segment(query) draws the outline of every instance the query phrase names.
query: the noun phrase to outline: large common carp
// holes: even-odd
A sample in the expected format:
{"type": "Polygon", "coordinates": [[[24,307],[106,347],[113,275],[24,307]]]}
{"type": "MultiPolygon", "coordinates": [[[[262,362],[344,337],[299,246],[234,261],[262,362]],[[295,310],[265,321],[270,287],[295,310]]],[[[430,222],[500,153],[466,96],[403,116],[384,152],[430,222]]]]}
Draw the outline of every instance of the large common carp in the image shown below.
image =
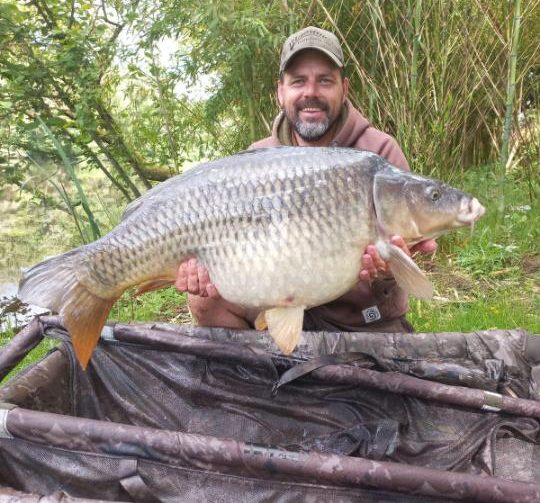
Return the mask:
{"type": "Polygon", "coordinates": [[[388,242],[391,235],[398,234],[409,244],[436,237],[453,228],[471,224],[485,212],[476,199],[440,182],[399,170],[371,152],[343,148],[278,147],[245,152],[202,164],[153,188],[128,206],[120,224],[99,240],[42,262],[25,271],[19,287],[21,300],[60,312],[71,335],[79,362],[85,368],[112,306],[127,288],[135,286],[142,292],[173,284],[180,261],[195,256],[208,270],[212,280],[225,300],[261,311],[257,325],[266,326],[280,349],[287,354],[295,348],[301,332],[304,310],[333,300],[348,291],[358,280],[362,254],[367,244],[375,243],[383,257],[388,260],[396,280],[408,293],[425,299],[432,295],[431,285],[421,271],[403,251],[388,242]]]}

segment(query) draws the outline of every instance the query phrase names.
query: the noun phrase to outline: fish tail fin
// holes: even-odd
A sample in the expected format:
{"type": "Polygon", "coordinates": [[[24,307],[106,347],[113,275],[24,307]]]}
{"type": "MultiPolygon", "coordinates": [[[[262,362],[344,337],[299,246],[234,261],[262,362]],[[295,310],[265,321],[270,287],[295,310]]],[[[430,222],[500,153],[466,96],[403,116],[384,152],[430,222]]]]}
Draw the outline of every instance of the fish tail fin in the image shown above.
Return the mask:
{"type": "Polygon", "coordinates": [[[77,359],[83,369],[86,369],[89,360],[98,341],[110,311],[113,305],[117,299],[103,299],[91,293],[83,286],[79,284],[74,290],[73,297],[67,301],[62,310],[65,325],[71,336],[74,349],[77,359]]]}
{"type": "Polygon", "coordinates": [[[71,336],[76,356],[83,369],[85,369],[95,346],[98,340],[111,308],[118,297],[106,299],[101,298],[90,291],[79,281],[76,271],[80,264],[81,247],[61,255],[52,257],[24,271],[22,278],[19,285],[18,297],[25,302],[50,309],[62,315],[64,319],[64,323],[71,336]]]}

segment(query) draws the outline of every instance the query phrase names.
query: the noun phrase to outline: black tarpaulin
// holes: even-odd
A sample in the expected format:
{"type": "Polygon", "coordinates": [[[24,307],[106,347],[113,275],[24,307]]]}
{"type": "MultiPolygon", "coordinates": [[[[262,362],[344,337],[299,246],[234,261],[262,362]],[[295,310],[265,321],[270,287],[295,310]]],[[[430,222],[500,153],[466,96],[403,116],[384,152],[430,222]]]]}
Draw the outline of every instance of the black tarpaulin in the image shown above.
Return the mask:
{"type": "Polygon", "coordinates": [[[81,498],[111,501],[369,501],[424,502],[465,501],[540,501],[539,418],[536,339],[522,330],[501,330],[459,334],[304,333],[298,349],[290,358],[278,354],[266,333],[156,324],[107,326],[86,372],[75,361],[72,348],[59,317],[41,317],[0,351],[0,377],[43,336],[58,338],[61,344],[48,355],[0,387],[0,424],[0,496],[11,494],[33,501],[44,495],[55,501],[81,498]]]}

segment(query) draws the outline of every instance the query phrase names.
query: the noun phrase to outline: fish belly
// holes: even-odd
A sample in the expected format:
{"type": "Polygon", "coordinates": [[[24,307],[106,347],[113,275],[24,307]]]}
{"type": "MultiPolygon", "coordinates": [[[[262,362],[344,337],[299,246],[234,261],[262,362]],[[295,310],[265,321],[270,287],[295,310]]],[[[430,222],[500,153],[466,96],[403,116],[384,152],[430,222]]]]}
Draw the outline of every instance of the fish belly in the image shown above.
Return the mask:
{"type": "Polygon", "coordinates": [[[285,227],[272,229],[266,239],[255,242],[248,239],[233,243],[220,249],[204,253],[204,259],[209,265],[210,277],[224,298],[234,303],[247,307],[264,309],[272,306],[301,305],[309,307],[322,304],[338,297],[350,289],[358,280],[361,257],[367,241],[363,242],[331,232],[307,236],[300,226],[289,225],[285,227]]]}

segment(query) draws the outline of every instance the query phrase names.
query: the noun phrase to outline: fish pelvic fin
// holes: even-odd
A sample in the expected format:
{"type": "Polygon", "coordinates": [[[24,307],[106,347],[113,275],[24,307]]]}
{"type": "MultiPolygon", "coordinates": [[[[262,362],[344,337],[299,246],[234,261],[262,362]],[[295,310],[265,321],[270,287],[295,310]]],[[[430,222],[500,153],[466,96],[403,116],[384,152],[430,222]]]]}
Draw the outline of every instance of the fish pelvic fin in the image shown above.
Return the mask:
{"type": "Polygon", "coordinates": [[[302,330],[305,306],[292,306],[288,307],[278,307],[267,310],[264,314],[264,318],[267,324],[269,333],[280,350],[283,354],[287,355],[293,352],[299,341],[302,330]]]}
{"type": "Polygon", "coordinates": [[[76,356],[82,368],[85,369],[95,346],[98,340],[111,308],[119,295],[112,298],[104,299],[96,295],[80,282],[77,275],[77,270],[80,266],[80,258],[83,248],[78,248],[62,255],[49,258],[25,271],[19,284],[18,296],[22,301],[55,311],[63,316],[65,325],[71,336],[76,356]]]}
{"type": "Polygon", "coordinates": [[[398,285],[407,293],[421,299],[431,299],[433,295],[433,288],[431,283],[424,273],[408,255],[403,250],[396,246],[387,242],[379,241],[376,246],[383,259],[389,262],[391,270],[395,278],[398,285]]]}
{"type": "Polygon", "coordinates": [[[265,330],[269,327],[268,326],[265,316],[265,311],[259,313],[254,323],[255,329],[259,331],[265,330]]]}

